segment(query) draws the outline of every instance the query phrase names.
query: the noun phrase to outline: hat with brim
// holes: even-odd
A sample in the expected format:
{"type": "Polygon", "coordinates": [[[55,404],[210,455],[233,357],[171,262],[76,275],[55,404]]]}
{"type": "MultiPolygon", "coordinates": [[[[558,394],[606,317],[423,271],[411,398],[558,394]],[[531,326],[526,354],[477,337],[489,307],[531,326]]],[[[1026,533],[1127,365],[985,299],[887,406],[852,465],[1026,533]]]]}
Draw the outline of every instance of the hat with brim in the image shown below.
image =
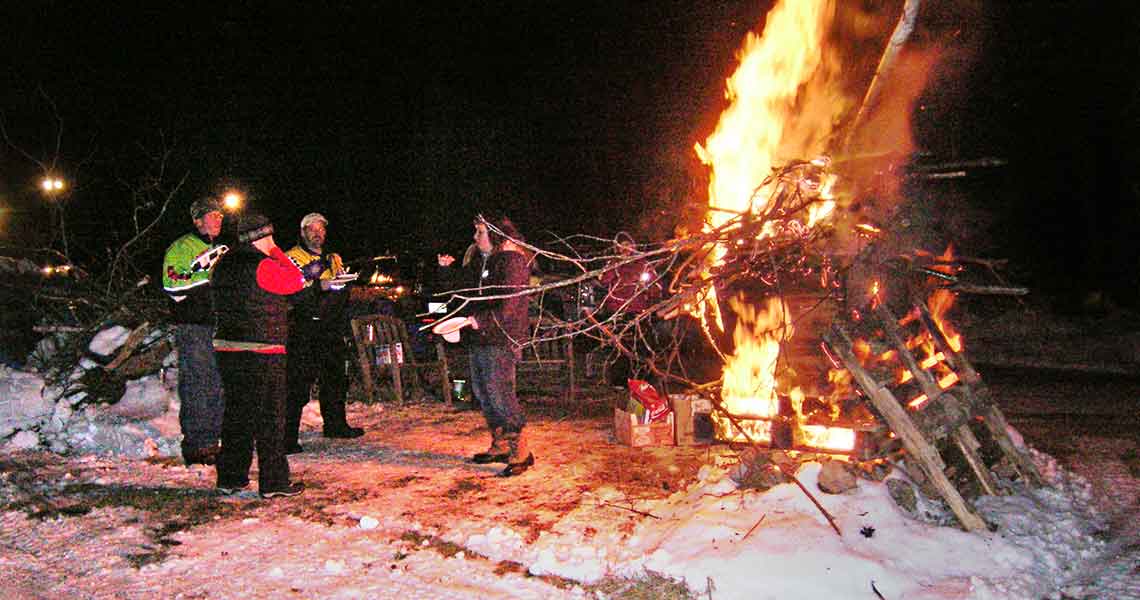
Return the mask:
{"type": "Polygon", "coordinates": [[[465,317],[453,317],[435,324],[432,329],[433,333],[442,336],[446,342],[455,343],[459,341],[460,337],[460,330],[464,327],[470,324],[469,318],[465,317]]]}

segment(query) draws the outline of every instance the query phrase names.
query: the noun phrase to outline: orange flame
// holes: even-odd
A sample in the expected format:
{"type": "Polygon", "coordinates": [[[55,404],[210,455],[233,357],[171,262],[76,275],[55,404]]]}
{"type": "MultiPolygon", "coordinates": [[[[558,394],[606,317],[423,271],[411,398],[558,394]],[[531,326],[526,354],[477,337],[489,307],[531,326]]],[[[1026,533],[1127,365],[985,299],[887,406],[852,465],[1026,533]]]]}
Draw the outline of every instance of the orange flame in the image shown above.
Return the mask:
{"type": "MultiPolygon", "coordinates": [[[[713,134],[693,147],[701,160],[710,167],[709,206],[705,228],[708,232],[727,226],[738,215],[763,213],[774,189],[764,183],[779,161],[822,154],[845,105],[845,93],[838,88],[835,65],[829,65],[823,47],[834,13],[831,0],[781,0],[768,12],[762,36],[749,33],[739,54],[740,65],[726,83],[728,104],[713,134]]],[[[723,399],[726,411],[763,420],[777,417],[776,365],[781,343],[792,335],[784,301],[772,298],[759,310],[734,297],[728,302],[739,318],[734,334],[735,353],[725,361],[723,399]]],[[[810,228],[831,215],[836,204],[831,200],[834,177],[823,177],[811,191],[820,199],[797,226],[810,228]]],[[[721,331],[725,329],[716,289],[709,289],[697,313],[707,333],[713,324],[721,331]]],[[[830,432],[806,429],[798,418],[797,438],[832,445],[830,432]]],[[[729,248],[721,243],[711,250],[704,274],[707,280],[716,266],[722,264],[729,248]]],[[[752,421],[756,430],[748,434],[756,441],[771,441],[771,421],[752,421]]],[[[726,419],[718,422],[718,436],[728,432],[732,439],[740,439],[726,419]]],[[[768,222],[759,237],[773,236],[779,228],[768,222]]],[[[846,450],[854,446],[853,431],[850,441],[837,442],[846,450]]]]}
{"type": "MultiPolygon", "coordinates": [[[[909,349],[921,349],[925,356],[919,360],[919,366],[923,369],[932,369],[939,377],[937,382],[940,389],[945,390],[957,383],[959,379],[946,362],[946,355],[937,349],[931,336],[924,332],[907,340],[906,344],[909,349]]],[[[951,291],[938,287],[931,293],[926,302],[935,326],[941,331],[951,349],[956,353],[963,349],[962,335],[953,328],[947,318],[947,314],[957,298],[951,291]]],[[[911,399],[906,405],[912,409],[918,409],[930,399],[923,393],[911,399]]],[[[936,259],[940,262],[947,263],[954,259],[952,244],[936,259]]],[[[912,373],[905,369],[900,369],[897,383],[905,383],[913,379],[912,373]]],[[[930,268],[944,273],[953,274],[951,267],[943,264],[936,264],[930,268]]],[[[917,313],[912,313],[901,321],[905,323],[913,319],[917,313]]]]}
{"type": "MultiPolygon", "coordinates": [[[[724,382],[722,390],[722,406],[731,414],[751,419],[771,419],[778,415],[779,406],[775,375],[781,342],[791,339],[793,331],[786,317],[787,306],[779,298],[769,298],[763,310],[755,309],[738,298],[731,298],[728,305],[740,316],[734,332],[735,349],[724,369],[724,382]]],[[[743,439],[733,423],[722,415],[714,413],[713,420],[721,437],[732,439],[743,439]]],[[[756,426],[747,432],[754,442],[771,442],[771,421],[753,422],[756,426]]]]}

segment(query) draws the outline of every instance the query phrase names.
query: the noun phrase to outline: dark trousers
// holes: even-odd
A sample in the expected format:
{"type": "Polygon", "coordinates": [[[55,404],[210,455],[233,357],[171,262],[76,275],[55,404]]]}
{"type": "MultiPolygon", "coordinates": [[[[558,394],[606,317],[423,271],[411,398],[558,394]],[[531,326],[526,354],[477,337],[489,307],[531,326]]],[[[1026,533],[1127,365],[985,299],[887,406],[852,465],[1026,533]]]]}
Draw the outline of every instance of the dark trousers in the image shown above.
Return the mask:
{"type": "Polygon", "coordinates": [[[345,405],[346,401],[347,382],[344,370],[347,349],[339,330],[330,323],[318,320],[309,320],[291,323],[288,345],[287,374],[288,399],[286,410],[285,439],[287,444],[297,444],[302,410],[309,401],[311,386],[319,381],[319,402],[325,431],[348,428],[345,405]]]}
{"type": "Polygon", "coordinates": [[[178,391],[180,399],[179,421],[183,435],[182,445],[184,450],[200,449],[216,445],[218,441],[222,424],[224,405],[221,380],[212,342],[215,328],[209,325],[189,324],[179,324],[174,327],[174,336],[178,357],[178,391]]]}
{"type": "Polygon", "coordinates": [[[472,376],[471,389],[475,398],[481,405],[488,427],[492,430],[500,428],[509,433],[519,433],[527,422],[516,394],[516,365],[518,358],[510,348],[503,346],[473,346],[468,349],[472,376]]]}
{"type": "Polygon", "coordinates": [[[222,487],[240,487],[248,483],[253,453],[256,446],[258,462],[259,486],[261,490],[280,489],[289,485],[290,473],[283,442],[285,389],[285,355],[248,352],[218,352],[217,356],[224,386],[228,392],[225,397],[225,409],[222,430],[222,450],[217,460],[217,486],[222,487]]]}

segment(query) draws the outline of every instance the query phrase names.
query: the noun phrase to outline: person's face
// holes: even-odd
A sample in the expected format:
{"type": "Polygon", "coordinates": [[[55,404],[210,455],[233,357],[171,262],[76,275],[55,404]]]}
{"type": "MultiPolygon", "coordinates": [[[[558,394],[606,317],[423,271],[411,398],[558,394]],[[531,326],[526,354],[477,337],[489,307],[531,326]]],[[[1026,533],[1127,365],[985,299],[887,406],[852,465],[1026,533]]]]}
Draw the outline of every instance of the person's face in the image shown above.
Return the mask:
{"type": "Polygon", "coordinates": [[[326,238],[326,224],[318,220],[311,223],[304,228],[302,234],[306,245],[311,249],[316,250],[321,249],[326,238]]]}
{"type": "Polygon", "coordinates": [[[211,239],[216,238],[220,233],[223,221],[223,214],[219,211],[211,211],[202,217],[193,221],[195,225],[201,234],[211,239]]]}
{"type": "Polygon", "coordinates": [[[486,224],[482,223],[475,224],[475,229],[473,238],[476,245],[481,252],[485,254],[492,252],[493,247],[486,224]]]}
{"type": "Polygon", "coordinates": [[[269,256],[272,249],[275,245],[272,235],[269,235],[252,242],[252,245],[264,255],[269,256]]]}

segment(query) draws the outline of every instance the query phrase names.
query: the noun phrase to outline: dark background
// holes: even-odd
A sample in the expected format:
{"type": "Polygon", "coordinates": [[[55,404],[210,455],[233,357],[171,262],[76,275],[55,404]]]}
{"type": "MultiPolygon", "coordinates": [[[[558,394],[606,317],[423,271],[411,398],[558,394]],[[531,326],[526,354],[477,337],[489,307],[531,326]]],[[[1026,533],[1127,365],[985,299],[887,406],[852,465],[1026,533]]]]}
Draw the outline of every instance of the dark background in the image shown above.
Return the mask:
{"type": "MultiPolygon", "coordinates": [[[[653,2],[436,2],[344,3],[337,9],[256,10],[239,4],[217,9],[45,2],[6,11],[8,36],[2,103],[4,122],[13,141],[40,160],[55,156],[56,113],[64,122],[59,169],[75,184],[66,204],[74,258],[93,262],[124,237],[131,214],[131,193],[163,144],[171,149],[166,181],[189,174],[155,243],[161,246],[188,227],[185,210],[193,198],[235,184],[250,194],[252,206],[275,219],[283,247],[294,242],[300,216],[316,209],[331,219],[329,246],[350,258],[393,252],[427,255],[463,252],[475,212],[505,210],[533,240],[548,240],[548,232],[611,235],[662,204],[664,195],[703,195],[691,146],[709,135],[723,107],[723,84],[747,30],[758,29],[770,2],[657,1],[653,2]]],[[[924,184],[923,194],[961,196],[990,215],[980,250],[1011,259],[1016,278],[1049,295],[1069,299],[1103,289],[1120,303],[1135,305],[1140,284],[1136,135],[1140,118],[1136,11],[1095,7],[1076,1],[940,2],[925,1],[921,20],[951,44],[913,115],[918,146],[936,162],[1000,156],[1008,165],[950,182],[924,184]]],[[[1,149],[6,244],[27,243],[44,229],[45,214],[34,184],[39,170],[7,146],[1,149]]]]}

